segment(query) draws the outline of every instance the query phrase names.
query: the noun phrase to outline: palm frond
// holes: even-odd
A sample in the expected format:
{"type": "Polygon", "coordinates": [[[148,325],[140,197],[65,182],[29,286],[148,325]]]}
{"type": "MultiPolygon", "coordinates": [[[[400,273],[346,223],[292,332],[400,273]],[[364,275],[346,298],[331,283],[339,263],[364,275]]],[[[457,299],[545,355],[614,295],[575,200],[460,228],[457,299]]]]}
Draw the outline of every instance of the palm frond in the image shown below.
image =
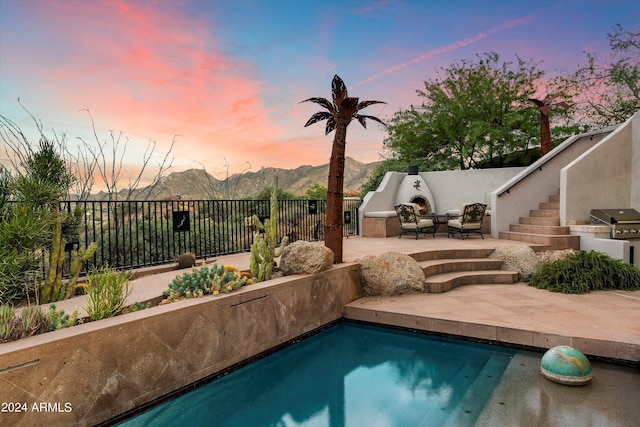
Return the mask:
{"type": "Polygon", "coordinates": [[[325,111],[321,111],[316,113],[308,120],[304,126],[305,127],[309,126],[320,121],[329,119],[333,117],[333,115],[329,112],[325,111]]]}
{"type": "Polygon", "coordinates": [[[315,97],[300,101],[300,103],[305,102],[312,102],[320,105],[328,110],[332,113],[336,112],[335,111],[334,105],[329,101],[325,98],[318,97],[315,97]]]}
{"type": "Polygon", "coordinates": [[[355,114],[354,116],[365,129],[366,129],[366,120],[369,119],[377,122],[381,124],[386,127],[387,125],[380,119],[374,116],[366,115],[355,114]]]}
{"type": "Polygon", "coordinates": [[[368,101],[363,101],[358,104],[357,107],[358,110],[361,110],[371,105],[378,104],[386,104],[386,102],[380,101],[370,100],[368,101]]]}
{"type": "Polygon", "coordinates": [[[345,84],[341,78],[337,75],[334,75],[332,82],[332,91],[333,103],[340,108],[341,103],[347,96],[347,89],[345,84]]]}
{"type": "Polygon", "coordinates": [[[327,121],[327,122],[325,130],[325,135],[327,135],[335,129],[337,125],[337,123],[334,116],[331,116],[327,121]]]}

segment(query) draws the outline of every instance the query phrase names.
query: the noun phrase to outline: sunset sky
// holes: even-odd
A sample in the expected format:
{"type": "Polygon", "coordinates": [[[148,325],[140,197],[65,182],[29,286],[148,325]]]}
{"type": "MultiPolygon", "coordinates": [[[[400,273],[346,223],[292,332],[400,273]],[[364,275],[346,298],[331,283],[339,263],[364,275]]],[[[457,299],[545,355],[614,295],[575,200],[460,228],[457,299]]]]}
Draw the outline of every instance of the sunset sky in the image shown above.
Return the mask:
{"type": "MultiPolygon", "coordinates": [[[[604,60],[609,49],[606,35],[617,22],[629,30],[639,30],[640,4],[637,0],[526,1],[332,0],[91,0],[0,0],[0,114],[21,126],[31,138],[37,138],[32,122],[17,99],[47,128],[66,133],[70,144],[80,137],[89,142],[94,141],[88,109],[94,120],[99,140],[109,139],[109,131],[124,131],[130,141],[126,162],[138,163],[150,139],[159,144],[153,163],[158,163],[177,134],[172,171],[204,167],[215,176],[222,177],[226,158],[232,172],[271,166],[289,168],[305,164],[318,165],[329,161],[333,133],[325,137],[323,123],[304,128],[305,121],[321,107],[299,101],[316,96],[331,98],[330,85],[334,73],[342,77],[349,89],[349,95],[365,100],[382,100],[388,104],[371,106],[364,112],[385,119],[399,109],[421,102],[414,92],[442,68],[484,52],[498,52],[503,60],[515,60],[516,53],[525,60],[542,61],[541,67],[552,74],[573,70],[587,61],[584,51],[600,53],[604,60]]],[[[372,121],[366,131],[355,121],[348,129],[347,155],[365,162],[379,160],[385,131],[372,121]]],[[[6,163],[6,154],[0,149],[0,162],[6,163]]]]}

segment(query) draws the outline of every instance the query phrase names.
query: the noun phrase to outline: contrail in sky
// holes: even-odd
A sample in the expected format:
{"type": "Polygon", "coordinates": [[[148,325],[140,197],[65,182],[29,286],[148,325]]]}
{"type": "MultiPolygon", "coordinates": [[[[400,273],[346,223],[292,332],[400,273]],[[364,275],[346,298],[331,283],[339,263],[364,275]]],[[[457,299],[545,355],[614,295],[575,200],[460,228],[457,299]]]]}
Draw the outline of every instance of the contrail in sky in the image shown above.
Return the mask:
{"type": "Polygon", "coordinates": [[[536,15],[531,15],[529,16],[508,22],[476,35],[453,43],[446,46],[434,49],[414,58],[407,62],[396,65],[381,72],[375,75],[357,83],[353,86],[356,87],[368,83],[382,77],[393,73],[399,70],[414,64],[431,58],[436,55],[463,47],[487,37],[499,31],[520,25],[532,20],[536,15]]]}

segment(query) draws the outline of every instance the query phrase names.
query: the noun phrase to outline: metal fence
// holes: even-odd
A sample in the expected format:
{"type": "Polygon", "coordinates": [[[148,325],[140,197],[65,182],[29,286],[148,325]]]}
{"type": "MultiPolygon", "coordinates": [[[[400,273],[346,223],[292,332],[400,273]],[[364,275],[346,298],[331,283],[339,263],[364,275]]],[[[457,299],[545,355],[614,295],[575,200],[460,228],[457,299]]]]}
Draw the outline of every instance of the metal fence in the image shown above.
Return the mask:
{"type": "MultiPolygon", "coordinates": [[[[75,245],[83,247],[95,241],[99,246],[93,258],[86,263],[84,270],[107,265],[117,269],[130,269],[174,262],[181,253],[192,252],[199,258],[205,258],[249,251],[255,230],[250,219],[255,214],[263,223],[270,213],[270,200],[159,200],[155,201],[69,201],[61,203],[61,210],[69,212],[79,209],[82,213],[77,236],[67,244],[67,251],[75,245]]],[[[301,240],[316,241],[324,239],[326,200],[278,200],[277,240],[285,236],[291,241],[301,240]]],[[[344,201],[344,236],[358,234],[357,210],[362,200],[347,197],[344,201]]]]}

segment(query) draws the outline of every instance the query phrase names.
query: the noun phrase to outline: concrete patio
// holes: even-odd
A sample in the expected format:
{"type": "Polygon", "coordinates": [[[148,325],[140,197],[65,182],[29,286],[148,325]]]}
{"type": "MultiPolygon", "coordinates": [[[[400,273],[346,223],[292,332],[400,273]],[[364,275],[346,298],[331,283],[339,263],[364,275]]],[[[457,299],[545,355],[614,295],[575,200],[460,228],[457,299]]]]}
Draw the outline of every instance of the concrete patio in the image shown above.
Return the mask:
{"type": "MultiPolygon", "coordinates": [[[[466,285],[441,294],[408,294],[391,297],[367,297],[356,300],[345,307],[344,317],[349,319],[508,344],[546,349],[556,345],[571,345],[590,355],[618,360],[634,365],[640,365],[640,292],[616,291],[598,291],[582,295],[567,295],[536,289],[521,282],[510,285],[466,285]]],[[[500,246],[522,244],[514,241],[475,237],[463,240],[438,234],[436,238],[428,237],[378,238],[352,237],[344,239],[344,262],[354,262],[365,255],[376,255],[393,251],[409,254],[439,250],[469,248],[494,248],[500,246]]],[[[155,299],[167,288],[168,284],[180,271],[173,270],[161,273],[147,275],[133,281],[135,288],[127,303],[155,299]]],[[[233,265],[241,269],[249,269],[249,253],[240,253],[206,261],[233,265]]],[[[84,297],[77,297],[56,304],[70,313],[76,307],[83,313],[84,297]]]]}

